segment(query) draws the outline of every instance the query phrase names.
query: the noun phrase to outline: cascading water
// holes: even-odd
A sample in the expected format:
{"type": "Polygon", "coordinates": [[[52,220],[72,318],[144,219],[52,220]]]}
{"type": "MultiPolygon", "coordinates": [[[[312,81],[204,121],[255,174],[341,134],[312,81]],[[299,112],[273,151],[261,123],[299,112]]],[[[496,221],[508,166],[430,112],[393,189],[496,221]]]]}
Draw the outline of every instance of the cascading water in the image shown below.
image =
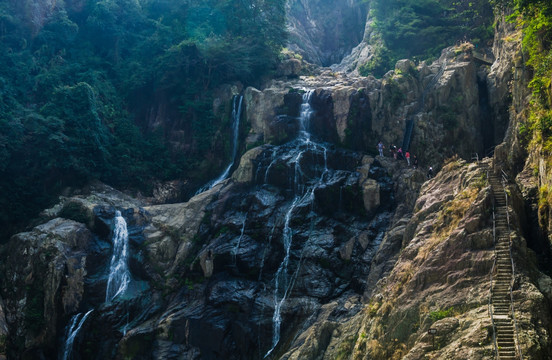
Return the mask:
{"type": "MultiPolygon", "coordinates": [[[[128,259],[129,253],[128,246],[128,235],[127,224],[120,211],[115,211],[113,235],[112,239],[113,243],[113,253],[110,264],[110,270],[107,285],[105,302],[109,302],[118,296],[124,294],[127,289],[131,279],[128,267],[128,259]]],[[[80,313],[73,316],[67,329],[64,346],[60,358],[64,360],[72,359],[72,351],[74,342],[79,332],[87,318],[93,310],[93,308],[84,314],[80,313]]]]}
{"type": "Polygon", "coordinates": [[[271,166],[280,160],[286,161],[292,163],[294,176],[292,184],[294,195],[294,200],[286,213],[283,231],[283,243],[285,254],[283,259],[274,277],[274,303],[272,348],[263,356],[266,358],[270,356],[276,347],[280,340],[282,319],[281,314],[282,307],[293,287],[294,281],[299,269],[298,268],[290,274],[289,264],[290,266],[291,248],[293,241],[293,230],[290,226],[294,211],[297,207],[314,204],[314,192],[317,186],[322,183],[325,175],[328,171],[327,162],[327,148],[321,144],[311,141],[311,135],[308,130],[313,112],[310,102],[313,94],[313,90],[309,90],[304,93],[301,108],[299,122],[300,130],[293,149],[277,158],[273,158],[267,169],[265,176],[265,183],[268,178],[268,173],[271,166]],[[317,181],[307,181],[306,177],[301,167],[301,160],[307,151],[322,154],[324,162],[324,168],[317,181]]]}
{"type": "Polygon", "coordinates": [[[80,313],[73,316],[70,323],[71,324],[67,330],[66,336],[66,340],[63,348],[61,360],[68,360],[72,359],[72,352],[75,339],[79,331],[82,327],[87,318],[93,310],[90,310],[84,314],[80,313]]]}
{"type": "Polygon", "coordinates": [[[126,221],[122,216],[120,211],[116,211],[114,222],[113,241],[113,253],[110,264],[110,271],[107,285],[105,302],[111,302],[116,297],[122,295],[127,289],[130,282],[130,273],[128,267],[128,258],[129,254],[128,247],[128,233],[126,221]]]}
{"type": "Polygon", "coordinates": [[[286,214],[283,235],[283,240],[285,252],[284,258],[276,273],[274,280],[275,280],[274,301],[275,309],[273,315],[273,332],[272,347],[265,356],[265,358],[271,354],[280,340],[281,316],[281,309],[286,299],[291,288],[292,279],[289,278],[288,273],[288,268],[290,256],[290,252],[293,236],[293,232],[290,226],[290,222],[293,211],[296,207],[300,199],[297,196],[286,214]]]}
{"type": "Polygon", "coordinates": [[[242,239],[244,235],[247,217],[247,214],[246,214],[243,219],[242,225],[241,232],[236,245],[233,250],[232,255],[233,261],[233,265],[236,266],[236,260],[239,249],[241,242],[242,239]]]}
{"type": "Polygon", "coordinates": [[[205,185],[198,190],[195,195],[197,195],[208,190],[212,188],[227,178],[235,162],[238,149],[239,132],[239,128],[240,120],[242,109],[243,96],[234,96],[232,115],[233,123],[233,146],[231,162],[219,177],[205,185]]]}

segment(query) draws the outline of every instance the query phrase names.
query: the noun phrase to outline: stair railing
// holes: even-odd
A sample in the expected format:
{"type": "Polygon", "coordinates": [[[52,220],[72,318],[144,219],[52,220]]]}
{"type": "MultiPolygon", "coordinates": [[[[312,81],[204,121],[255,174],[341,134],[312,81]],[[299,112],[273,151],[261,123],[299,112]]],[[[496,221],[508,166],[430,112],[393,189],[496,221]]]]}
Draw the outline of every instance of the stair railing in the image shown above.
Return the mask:
{"type": "Polygon", "coordinates": [[[512,243],[510,221],[509,217],[508,194],[506,187],[508,181],[508,177],[502,168],[501,171],[501,177],[503,189],[505,195],[506,205],[506,214],[508,231],[509,251],[512,269],[512,276],[510,286],[510,307],[515,330],[516,337],[515,338],[517,354],[519,357],[519,359],[523,359],[519,338],[519,329],[516,318],[515,311],[513,293],[513,289],[515,281],[515,267],[513,258],[512,253],[512,243]]]}
{"type": "MultiPolygon", "coordinates": [[[[490,285],[489,292],[488,307],[489,315],[491,319],[491,323],[493,332],[493,343],[496,356],[498,356],[498,346],[496,334],[496,325],[494,321],[494,316],[492,303],[493,291],[493,275],[495,271],[497,265],[497,261],[498,255],[496,248],[497,241],[496,240],[496,227],[495,204],[495,200],[493,195],[492,200],[492,214],[493,236],[493,243],[495,250],[495,254],[490,274],[490,285]]],[[[490,175],[488,166],[485,164],[483,164],[486,169],[486,177],[487,185],[490,185],[490,175]]],[[[492,186],[491,191],[492,193],[492,186]]]]}
{"type": "Polygon", "coordinates": [[[489,299],[488,304],[491,321],[493,332],[493,342],[495,349],[495,354],[499,355],[498,354],[498,346],[496,334],[496,325],[494,321],[494,317],[492,301],[493,293],[493,275],[495,271],[497,263],[497,258],[498,256],[496,248],[496,237],[495,224],[496,220],[495,216],[494,201],[493,202],[492,218],[493,220],[493,239],[495,250],[495,254],[492,267],[490,274],[490,280],[489,299]]]}

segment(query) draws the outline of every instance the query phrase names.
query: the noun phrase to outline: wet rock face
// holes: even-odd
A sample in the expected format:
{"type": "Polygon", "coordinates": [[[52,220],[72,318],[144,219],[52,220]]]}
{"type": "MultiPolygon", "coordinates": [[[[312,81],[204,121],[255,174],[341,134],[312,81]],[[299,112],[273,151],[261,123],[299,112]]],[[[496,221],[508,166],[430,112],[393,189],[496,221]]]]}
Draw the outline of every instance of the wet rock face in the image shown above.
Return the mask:
{"type": "Polygon", "coordinates": [[[356,1],[340,0],[336,1],[322,0],[307,1],[303,0],[293,0],[288,2],[288,29],[290,33],[289,48],[300,54],[309,62],[323,66],[327,66],[338,63],[349,53],[351,49],[359,44],[362,40],[366,21],[367,9],[366,5],[356,1]]]}
{"type": "MultiPolygon", "coordinates": [[[[228,180],[184,203],[147,206],[105,186],[95,186],[90,194],[71,197],[46,212],[44,216],[67,214],[87,224],[56,218],[30,232],[17,235],[5,250],[18,256],[7,256],[3,282],[17,285],[2,290],[14,359],[29,356],[54,358],[63,347],[66,328],[73,314],[93,309],[75,339],[72,349],[82,359],[124,357],[178,359],[184,354],[190,358],[215,359],[262,358],[275,344],[273,338],[277,330],[281,338],[275,351],[279,351],[316,311],[334,300],[341,304],[335,308],[336,315],[344,313],[345,298],[362,296],[372,259],[388,225],[394,197],[385,168],[377,161],[352,152],[302,138],[279,146],[265,145],[250,152],[236,172],[236,181],[228,180]],[[110,303],[105,303],[105,292],[112,249],[111,240],[115,211],[120,211],[126,221],[129,235],[129,266],[133,281],[129,294],[110,303]],[[34,316],[48,326],[33,329],[29,321],[34,316]],[[279,331],[273,326],[277,307],[281,323],[279,331]]],[[[296,95],[291,95],[285,103],[297,105],[296,95]]]]}
{"type": "Polygon", "coordinates": [[[9,330],[8,345],[8,356],[16,359],[20,357],[38,358],[43,357],[54,359],[57,340],[60,335],[59,328],[67,315],[76,311],[83,300],[87,255],[85,250],[94,236],[83,224],[60,218],[56,218],[46,223],[36,227],[32,231],[15,235],[3,251],[4,260],[1,265],[2,287],[1,291],[4,299],[4,309],[9,330]]]}
{"type": "Polygon", "coordinates": [[[457,153],[464,159],[470,159],[477,154],[484,154],[486,149],[501,141],[503,134],[499,136],[493,129],[504,129],[504,125],[489,119],[493,112],[499,111],[494,86],[490,77],[497,75],[491,71],[488,80],[486,70],[475,61],[472,54],[453,48],[443,50],[441,57],[432,64],[421,63],[416,67],[410,60],[400,60],[393,71],[388,72],[383,78],[345,76],[344,74],[325,71],[316,77],[301,76],[297,79],[271,82],[262,91],[252,88],[246,88],[245,102],[247,110],[247,119],[251,126],[248,143],[257,145],[259,141],[272,144],[281,144],[295,137],[299,129],[297,120],[300,114],[299,95],[313,89],[309,102],[313,110],[309,130],[315,138],[350,149],[376,154],[376,146],[380,140],[385,144],[387,153],[392,143],[398,147],[407,146],[412,154],[416,154],[421,163],[435,166],[457,153]]]}
{"type": "MultiPolygon", "coordinates": [[[[231,191],[223,190],[215,201],[206,208],[203,224],[199,227],[198,241],[203,244],[189,270],[179,265],[178,273],[183,274],[188,285],[172,300],[177,308],[163,315],[160,321],[167,333],[183,335],[173,337],[174,345],[185,349],[187,344],[200,352],[203,358],[262,358],[272,345],[275,296],[281,297],[285,290],[284,286],[292,284],[281,309],[281,331],[282,341],[295,332],[307,318],[324,304],[347,293],[362,293],[365,276],[369,271],[371,259],[377,247],[378,235],[386,228],[388,217],[373,218],[364,208],[359,182],[360,174],[355,171],[362,159],[355,153],[322,148],[315,144],[298,147],[293,142],[279,147],[265,147],[255,160],[254,176],[249,186],[235,185],[231,191]],[[287,268],[282,269],[282,261],[289,256],[287,268]],[[314,187],[312,198],[308,191],[314,187]],[[275,275],[280,271],[277,284],[275,275]]],[[[156,341],[153,350],[167,354],[166,346],[156,341]]],[[[383,196],[389,198],[388,190],[382,190],[383,196]]]]}

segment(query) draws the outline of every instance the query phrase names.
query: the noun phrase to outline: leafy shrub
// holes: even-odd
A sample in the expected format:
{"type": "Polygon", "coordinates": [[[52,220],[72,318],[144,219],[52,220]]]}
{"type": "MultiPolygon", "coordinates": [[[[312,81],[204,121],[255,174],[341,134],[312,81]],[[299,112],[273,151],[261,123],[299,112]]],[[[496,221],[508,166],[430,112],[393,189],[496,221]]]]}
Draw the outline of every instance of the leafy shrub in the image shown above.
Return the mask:
{"type": "Polygon", "coordinates": [[[453,309],[451,306],[450,308],[442,310],[433,311],[429,313],[429,319],[430,319],[432,323],[447,317],[449,317],[453,316],[453,309]]]}

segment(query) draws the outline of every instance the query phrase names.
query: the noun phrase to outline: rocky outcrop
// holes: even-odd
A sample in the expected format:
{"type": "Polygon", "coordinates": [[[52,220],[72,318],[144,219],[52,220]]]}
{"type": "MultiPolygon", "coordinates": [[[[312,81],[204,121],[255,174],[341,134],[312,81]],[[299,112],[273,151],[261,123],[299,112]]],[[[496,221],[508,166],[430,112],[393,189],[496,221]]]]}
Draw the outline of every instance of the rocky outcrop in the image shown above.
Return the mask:
{"type": "Polygon", "coordinates": [[[250,87],[246,89],[245,101],[247,109],[247,118],[251,126],[248,143],[254,144],[260,141],[277,144],[294,137],[299,128],[297,124],[301,100],[298,96],[308,89],[314,90],[310,103],[314,111],[309,130],[320,139],[345,147],[370,153],[376,153],[376,145],[381,139],[388,148],[392,144],[402,147],[408,122],[414,121],[409,150],[416,154],[422,163],[437,166],[444,158],[457,154],[466,159],[485,153],[485,147],[489,144],[493,145],[503,140],[491,132],[487,136],[483,129],[495,127],[492,117],[488,116],[488,107],[500,112],[495,101],[487,102],[487,89],[481,85],[480,64],[473,56],[469,47],[445,49],[439,60],[429,65],[422,63],[416,67],[410,60],[402,60],[398,62],[395,70],[378,79],[371,77],[356,77],[327,71],[316,77],[302,76],[295,80],[283,81],[273,81],[262,91],[250,87]],[[462,142],[454,141],[462,137],[462,142]]]}
{"type": "MultiPolygon", "coordinates": [[[[527,127],[529,122],[528,116],[542,116],[531,114],[532,91],[528,85],[533,78],[533,70],[525,62],[522,46],[523,31],[515,28],[502,17],[497,23],[497,30],[493,49],[497,60],[491,69],[489,78],[497,82],[492,82],[491,100],[499,102],[498,97],[506,97],[510,106],[499,114],[507,125],[505,141],[497,147],[494,154],[496,171],[504,171],[510,182],[513,182],[520,192],[517,197],[513,198],[521,225],[524,229],[528,247],[536,252],[539,269],[544,272],[549,272],[552,240],[552,208],[549,204],[551,199],[549,190],[552,186],[549,156],[539,141],[528,135],[527,127]],[[508,84],[503,83],[509,80],[508,84]]],[[[539,288],[548,299],[547,278],[542,276],[538,281],[539,288]]],[[[535,344],[531,351],[540,347],[551,353],[550,345],[535,344]]],[[[544,340],[549,338],[543,335],[544,340]]]]}
{"type": "Polygon", "coordinates": [[[322,66],[327,66],[338,63],[356,46],[361,42],[366,21],[367,9],[366,4],[359,1],[341,0],[337,1],[319,0],[312,1],[298,0],[287,1],[288,29],[290,36],[288,48],[301,55],[309,62],[322,66]]]}
{"type": "MultiPolygon", "coordinates": [[[[468,165],[461,162],[453,162],[446,165],[436,178],[423,186],[412,217],[405,227],[395,226],[388,236],[398,231],[402,240],[402,250],[389,275],[381,279],[358,315],[338,324],[322,318],[315,326],[320,329],[331,326],[332,331],[323,344],[307,341],[298,347],[319,354],[318,358],[383,359],[394,357],[409,359],[439,358],[460,359],[486,359],[494,357],[491,322],[488,309],[490,283],[489,278],[494,256],[491,216],[491,191],[485,180],[485,172],[477,164],[468,165]],[[429,327],[435,330],[434,336],[428,334],[429,327]]],[[[544,358],[548,354],[545,343],[549,337],[550,313],[546,304],[546,298],[537,286],[545,287],[546,280],[536,272],[533,253],[528,249],[520,232],[518,219],[512,218],[516,275],[514,290],[515,311],[520,333],[520,344],[525,357],[544,358]]]]}
{"type": "Polygon", "coordinates": [[[85,250],[92,240],[93,235],[83,224],[70,220],[56,218],[29,231],[14,236],[7,247],[3,248],[2,277],[2,291],[9,334],[8,340],[9,346],[8,355],[14,358],[25,357],[29,358],[54,357],[60,335],[58,326],[66,321],[68,315],[77,311],[83,300],[87,255],[85,250]]]}
{"type": "Polygon", "coordinates": [[[374,27],[374,20],[369,16],[368,16],[365,27],[363,38],[361,42],[351,50],[350,54],[344,57],[340,63],[331,66],[332,70],[347,73],[353,76],[359,76],[359,67],[372,59],[374,55],[374,47],[371,43],[376,43],[375,36],[373,39],[372,35],[375,34],[374,27]]]}

